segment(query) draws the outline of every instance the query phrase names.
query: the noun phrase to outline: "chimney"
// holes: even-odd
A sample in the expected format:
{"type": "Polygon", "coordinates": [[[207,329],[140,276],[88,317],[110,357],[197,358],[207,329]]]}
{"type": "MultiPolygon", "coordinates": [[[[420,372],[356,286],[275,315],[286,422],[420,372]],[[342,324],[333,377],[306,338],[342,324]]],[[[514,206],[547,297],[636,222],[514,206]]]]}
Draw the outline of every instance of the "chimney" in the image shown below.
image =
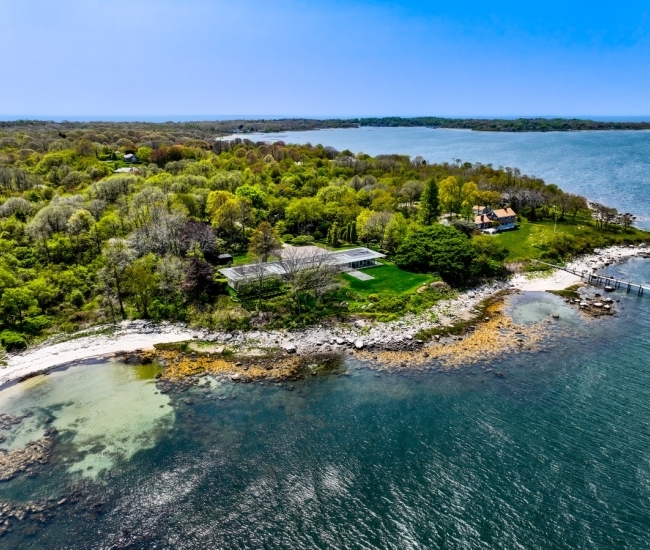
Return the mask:
{"type": "Polygon", "coordinates": [[[485,221],[484,220],[484,215],[481,215],[481,222],[485,221]]]}

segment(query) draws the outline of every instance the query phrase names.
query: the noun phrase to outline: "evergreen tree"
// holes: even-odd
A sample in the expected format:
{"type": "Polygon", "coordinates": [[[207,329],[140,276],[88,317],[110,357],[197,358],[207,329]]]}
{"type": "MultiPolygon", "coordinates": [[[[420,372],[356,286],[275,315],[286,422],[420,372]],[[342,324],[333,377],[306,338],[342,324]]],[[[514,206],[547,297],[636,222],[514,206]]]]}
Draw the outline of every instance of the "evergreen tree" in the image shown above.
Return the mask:
{"type": "Polygon", "coordinates": [[[438,191],[438,185],[435,179],[431,178],[426,184],[425,188],[421,197],[419,216],[421,222],[426,225],[430,225],[436,221],[440,213],[440,205],[438,191]]]}
{"type": "Polygon", "coordinates": [[[328,245],[335,248],[339,246],[339,227],[337,222],[335,221],[332,225],[328,233],[327,240],[328,245]]]}
{"type": "Polygon", "coordinates": [[[349,242],[352,243],[356,243],[358,239],[357,233],[356,222],[352,222],[351,225],[350,234],[350,238],[349,242]]]}

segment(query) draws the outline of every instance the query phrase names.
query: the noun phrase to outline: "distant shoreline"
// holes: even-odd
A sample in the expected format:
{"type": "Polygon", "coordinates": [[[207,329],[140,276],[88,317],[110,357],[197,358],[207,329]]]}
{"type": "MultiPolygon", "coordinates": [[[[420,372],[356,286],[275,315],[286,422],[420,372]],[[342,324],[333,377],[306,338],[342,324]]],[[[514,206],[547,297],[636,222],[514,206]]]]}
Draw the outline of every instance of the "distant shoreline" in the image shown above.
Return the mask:
{"type": "Polygon", "coordinates": [[[304,118],[244,118],[225,120],[187,120],[180,122],[154,122],[130,120],[126,121],[59,121],[36,119],[0,120],[0,128],[13,128],[55,125],[65,129],[78,129],[110,125],[149,127],[193,127],[219,135],[255,133],[270,133],[341,128],[404,127],[422,127],[436,129],[461,129],[485,132],[504,132],[511,133],[534,132],[602,131],[621,130],[650,130],[650,114],[647,121],[601,121],[578,118],[458,118],[436,117],[372,117],[350,118],[324,118],[320,119],[304,118]]]}

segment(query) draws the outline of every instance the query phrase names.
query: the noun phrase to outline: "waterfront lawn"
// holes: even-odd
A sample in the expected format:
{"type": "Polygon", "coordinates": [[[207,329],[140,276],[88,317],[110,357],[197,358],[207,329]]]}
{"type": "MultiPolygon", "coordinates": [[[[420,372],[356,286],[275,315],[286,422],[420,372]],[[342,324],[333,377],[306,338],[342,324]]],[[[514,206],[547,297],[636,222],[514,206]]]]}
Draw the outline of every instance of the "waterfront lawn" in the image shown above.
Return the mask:
{"type": "Polygon", "coordinates": [[[626,242],[636,242],[649,239],[650,233],[633,228],[626,230],[619,227],[611,227],[603,230],[597,227],[592,219],[578,215],[574,221],[569,218],[555,225],[553,220],[530,222],[526,219],[522,218],[518,229],[501,233],[493,237],[510,251],[506,262],[523,261],[540,258],[544,251],[543,244],[552,239],[556,235],[568,235],[574,237],[580,237],[595,247],[606,246],[626,242]]]}
{"type": "Polygon", "coordinates": [[[409,272],[402,270],[393,264],[384,264],[380,266],[364,269],[363,271],[374,278],[368,281],[362,281],[347,274],[340,275],[348,288],[364,296],[372,294],[409,294],[416,291],[421,285],[440,279],[431,275],[414,273],[409,272]]]}
{"type": "Polygon", "coordinates": [[[426,287],[426,291],[420,293],[416,292],[423,285],[442,279],[437,276],[409,272],[405,271],[390,263],[384,263],[383,265],[363,270],[375,279],[368,281],[361,281],[346,274],[339,275],[342,286],[337,292],[334,299],[347,304],[347,308],[350,313],[367,317],[371,317],[379,321],[390,321],[398,318],[408,312],[419,313],[429,308],[442,299],[450,298],[455,295],[455,291],[447,287],[439,288],[426,287]]]}

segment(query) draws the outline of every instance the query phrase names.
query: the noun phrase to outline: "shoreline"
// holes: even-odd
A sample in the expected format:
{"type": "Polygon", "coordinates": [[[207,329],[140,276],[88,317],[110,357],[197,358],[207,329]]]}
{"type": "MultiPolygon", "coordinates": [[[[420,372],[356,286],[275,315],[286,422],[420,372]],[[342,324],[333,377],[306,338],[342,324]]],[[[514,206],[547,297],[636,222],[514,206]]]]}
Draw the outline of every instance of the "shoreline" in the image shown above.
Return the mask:
{"type": "MultiPolygon", "coordinates": [[[[272,331],[256,330],[234,333],[189,328],[185,325],[165,323],[156,324],[140,320],[96,327],[82,331],[63,341],[55,342],[56,336],[35,347],[7,356],[7,366],[0,370],[0,389],[15,382],[59,368],[94,359],[107,359],[129,353],[151,351],[155,345],[188,341],[207,342],[253,352],[259,350],[281,352],[291,355],[305,355],[342,352],[349,349],[361,351],[410,353],[421,348],[424,343],[415,336],[423,330],[447,327],[476,318],[481,314],[476,308],[483,302],[509,290],[532,291],[562,290],[583,281],[578,276],[556,269],[550,275],[520,274],[514,276],[508,281],[489,283],[462,293],[453,299],[443,300],[423,313],[406,315],[398,320],[387,323],[371,322],[359,318],[350,324],[340,323],[330,326],[322,324],[296,331],[276,330],[272,331]]],[[[630,247],[615,246],[603,249],[569,262],[566,266],[579,271],[594,271],[611,264],[621,262],[633,257],[650,253],[650,249],[642,246],[630,247]]]]}

